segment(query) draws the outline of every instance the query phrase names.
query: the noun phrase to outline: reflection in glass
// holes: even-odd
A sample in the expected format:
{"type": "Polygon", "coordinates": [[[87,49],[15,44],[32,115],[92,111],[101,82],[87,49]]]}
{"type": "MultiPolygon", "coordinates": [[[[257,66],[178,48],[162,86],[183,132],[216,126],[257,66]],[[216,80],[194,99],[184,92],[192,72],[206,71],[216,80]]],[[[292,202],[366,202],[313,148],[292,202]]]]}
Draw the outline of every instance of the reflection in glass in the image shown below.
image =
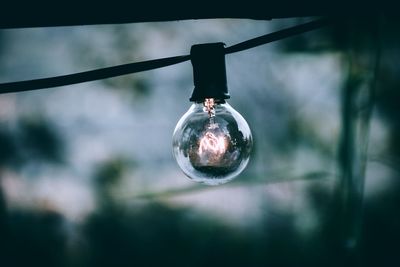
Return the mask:
{"type": "Polygon", "coordinates": [[[233,109],[227,102],[209,98],[201,103],[194,103],[187,112],[180,120],[175,129],[173,137],[173,149],[174,155],[180,167],[186,175],[194,181],[210,185],[216,185],[225,183],[231,180],[239,174],[246,166],[248,162],[252,145],[252,137],[250,129],[247,123],[240,114],[233,109]]]}

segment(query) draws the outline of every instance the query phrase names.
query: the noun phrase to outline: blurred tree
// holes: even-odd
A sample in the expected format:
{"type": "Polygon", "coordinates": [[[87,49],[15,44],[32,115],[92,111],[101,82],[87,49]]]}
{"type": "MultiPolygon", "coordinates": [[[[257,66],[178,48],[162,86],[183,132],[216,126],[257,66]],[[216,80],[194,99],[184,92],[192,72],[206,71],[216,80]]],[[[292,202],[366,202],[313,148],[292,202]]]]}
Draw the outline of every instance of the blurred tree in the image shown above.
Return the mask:
{"type": "MultiPolygon", "coordinates": [[[[373,106],[376,102],[377,111],[385,118],[390,129],[390,137],[388,143],[385,157],[389,156],[396,162],[400,155],[399,142],[400,138],[398,117],[400,113],[399,105],[400,101],[398,71],[396,60],[400,54],[400,43],[397,32],[399,24],[398,18],[373,16],[375,17],[356,18],[344,20],[333,27],[319,31],[322,38],[307,38],[303,35],[286,40],[282,42],[283,52],[298,52],[315,53],[315,51],[336,51],[347,52],[350,65],[348,79],[343,89],[342,120],[343,124],[341,148],[338,155],[339,163],[342,169],[343,179],[338,185],[338,201],[327,205],[323,188],[317,188],[309,193],[315,208],[326,219],[322,220],[321,231],[316,233],[316,244],[322,244],[329,242],[328,247],[332,251],[321,251],[320,255],[328,259],[337,259],[335,266],[390,266],[397,265],[400,261],[396,251],[396,244],[400,239],[400,217],[395,210],[399,204],[400,187],[398,182],[394,182],[387,191],[383,192],[377,197],[363,201],[363,194],[365,170],[368,158],[366,147],[368,136],[368,126],[373,106]]],[[[398,170],[396,164],[389,167],[396,169],[398,181],[398,170]]]]}
{"type": "Polygon", "coordinates": [[[6,224],[6,235],[1,237],[1,245],[0,258],[3,266],[7,267],[10,266],[65,266],[66,260],[65,248],[66,240],[65,232],[63,228],[64,218],[58,214],[50,211],[44,212],[38,212],[20,211],[11,213],[8,217],[6,224]]]}
{"type": "Polygon", "coordinates": [[[20,119],[19,128],[20,151],[24,152],[25,160],[43,160],[49,162],[61,163],[63,161],[64,151],[64,145],[60,135],[54,125],[48,120],[38,117],[24,117],[20,119]]]}
{"type": "MultiPolygon", "coordinates": [[[[65,220],[63,216],[54,211],[14,210],[7,211],[6,206],[6,201],[3,195],[2,186],[0,182],[0,261],[1,265],[6,267],[10,266],[65,266],[66,260],[65,248],[66,244],[66,239],[64,226],[65,220]]],[[[0,179],[2,178],[4,169],[11,168],[15,171],[20,171],[27,163],[40,161],[51,162],[60,162],[63,157],[62,149],[63,147],[61,139],[52,125],[44,120],[37,120],[21,119],[15,128],[3,122],[0,129],[0,179]]]]}

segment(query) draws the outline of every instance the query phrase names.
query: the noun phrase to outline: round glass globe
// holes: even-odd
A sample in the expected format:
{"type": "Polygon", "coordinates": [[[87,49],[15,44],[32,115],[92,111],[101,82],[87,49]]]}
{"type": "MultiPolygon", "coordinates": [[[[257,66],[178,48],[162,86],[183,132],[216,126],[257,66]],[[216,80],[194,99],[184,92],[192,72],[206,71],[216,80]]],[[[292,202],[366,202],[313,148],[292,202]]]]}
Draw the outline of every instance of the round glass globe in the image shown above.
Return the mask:
{"type": "Polygon", "coordinates": [[[194,103],[178,122],[174,131],[173,138],[173,154],[178,164],[187,177],[196,182],[203,183],[209,185],[217,185],[225,183],[231,180],[244,170],[249,160],[252,144],[252,137],[250,129],[244,118],[225,101],[214,101],[214,99],[207,99],[202,103],[194,103]]]}

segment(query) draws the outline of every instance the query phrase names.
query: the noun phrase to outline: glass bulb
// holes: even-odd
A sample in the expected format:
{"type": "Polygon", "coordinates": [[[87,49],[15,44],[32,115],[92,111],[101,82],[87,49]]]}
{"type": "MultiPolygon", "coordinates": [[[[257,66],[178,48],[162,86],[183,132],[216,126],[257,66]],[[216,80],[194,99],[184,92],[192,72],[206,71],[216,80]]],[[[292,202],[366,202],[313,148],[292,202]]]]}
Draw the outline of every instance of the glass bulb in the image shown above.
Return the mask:
{"type": "Polygon", "coordinates": [[[221,101],[211,98],[207,98],[201,103],[194,103],[178,122],[173,135],[173,152],[178,164],[184,173],[192,180],[209,185],[217,185],[225,183],[231,180],[241,173],[248,163],[252,145],[252,137],[250,129],[244,118],[225,101],[221,101]]]}

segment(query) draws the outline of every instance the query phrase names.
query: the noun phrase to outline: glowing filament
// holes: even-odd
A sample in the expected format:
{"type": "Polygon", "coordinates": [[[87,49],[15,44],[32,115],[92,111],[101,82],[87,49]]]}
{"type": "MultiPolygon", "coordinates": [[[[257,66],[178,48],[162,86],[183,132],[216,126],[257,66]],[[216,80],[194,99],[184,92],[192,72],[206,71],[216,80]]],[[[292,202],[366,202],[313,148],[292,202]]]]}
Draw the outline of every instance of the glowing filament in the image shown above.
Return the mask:
{"type": "Polygon", "coordinates": [[[227,148],[227,144],[226,139],[222,136],[217,136],[211,132],[207,132],[200,140],[199,147],[199,154],[201,155],[205,153],[210,153],[216,155],[221,155],[225,153],[227,148]]]}

